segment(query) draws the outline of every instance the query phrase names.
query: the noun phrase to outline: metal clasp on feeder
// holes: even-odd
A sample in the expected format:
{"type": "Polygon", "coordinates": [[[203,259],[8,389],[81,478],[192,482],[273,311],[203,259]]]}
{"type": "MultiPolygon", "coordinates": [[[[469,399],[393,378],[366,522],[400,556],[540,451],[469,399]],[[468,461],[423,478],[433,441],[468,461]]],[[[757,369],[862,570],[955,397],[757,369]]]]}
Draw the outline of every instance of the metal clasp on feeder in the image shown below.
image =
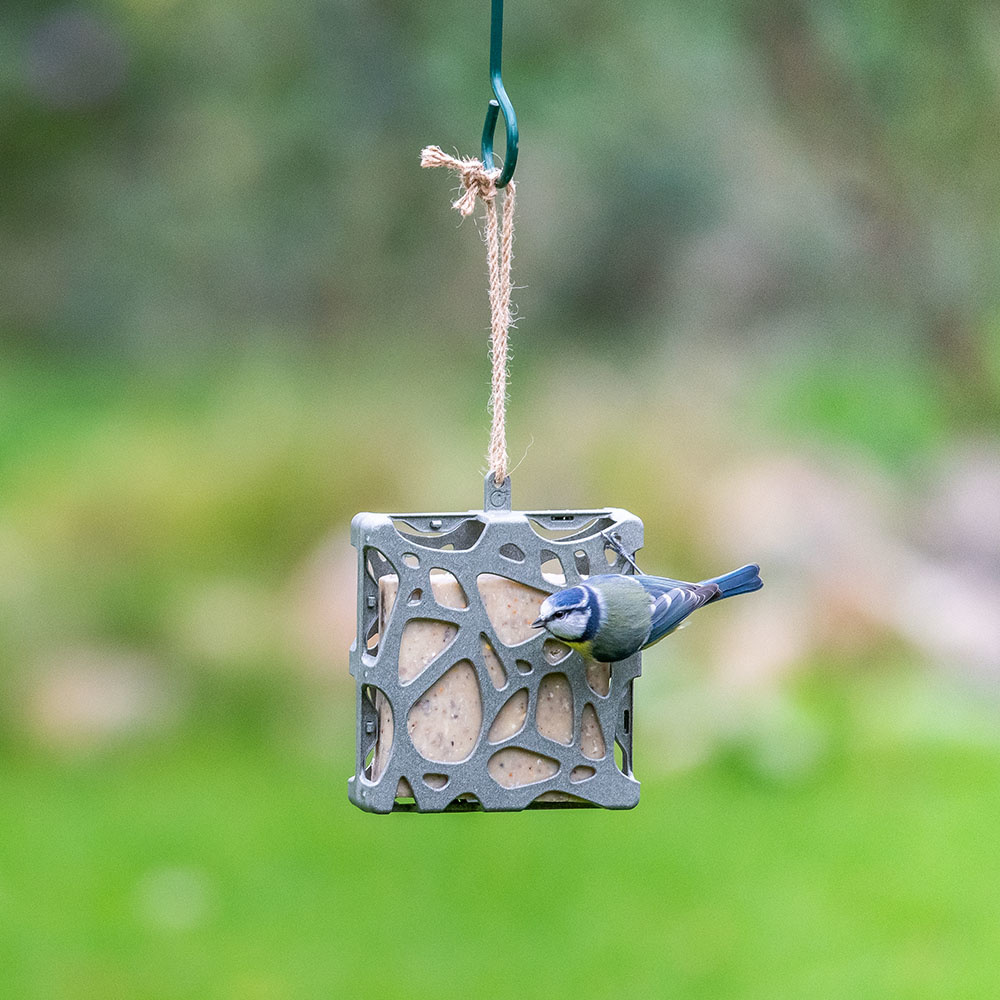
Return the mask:
{"type": "Polygon", "coordinates": [[[486,474],[484,482],[484,512],[512,511],[512,501],[511,478],[507,476],[500,485],[496,484],[494,473],[491,471],[486,474]]]}

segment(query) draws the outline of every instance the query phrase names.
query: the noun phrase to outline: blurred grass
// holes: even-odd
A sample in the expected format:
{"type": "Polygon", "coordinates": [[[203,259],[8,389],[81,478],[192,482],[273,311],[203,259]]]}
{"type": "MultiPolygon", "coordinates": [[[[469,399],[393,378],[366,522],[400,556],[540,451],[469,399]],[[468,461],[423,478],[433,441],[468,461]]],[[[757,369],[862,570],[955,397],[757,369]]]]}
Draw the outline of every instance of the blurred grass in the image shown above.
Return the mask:
{"type": "Polygon", "coordinates": [[[734,751],[695,771],[643,781],[643,800],[636,811],[372,818],[348,806],[343,786],[352,718],[342,707],[328,720],[332,743],[319,755],[275,739],[254,740],[222,727],[177,740],[57,764],[42,753],[3,758],[3,801],[18,803],[0,826],[0,970],[5,995],[25,998],[306,998],[320,994],[431,997],[520,994],[526,997],[606,997],[620,992],[712,998],[817,997],[988,998],[1000,988],[993,952],[1000,921],[995,887],[1000,876],[1000,754],[972,744],[923,744],[886,736],[852,708],[867,701],[869,680],[850,675],[813,684],[803,703],[833,741],[823,767],[804,781],[769,781],[734,751]]]}

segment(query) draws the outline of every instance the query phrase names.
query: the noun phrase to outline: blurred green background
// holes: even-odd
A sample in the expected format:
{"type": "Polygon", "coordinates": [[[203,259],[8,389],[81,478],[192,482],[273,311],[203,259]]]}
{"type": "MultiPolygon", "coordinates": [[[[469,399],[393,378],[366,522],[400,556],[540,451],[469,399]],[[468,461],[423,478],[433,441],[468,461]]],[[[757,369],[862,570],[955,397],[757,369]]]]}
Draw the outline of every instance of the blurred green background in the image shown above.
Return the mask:
{"type": "Polygon", "coordinates": [[[636,811],[373,817],[348,806],[345,781],[353,769],[353,684],[347,672],[355,582],[347,524],[357,510],[466,510],[480,501],[487,423],[485,259],[476,226],[450,210],[450,179],[417,167],[423,144],[475,154],[487,97],[488,3],[106,0],[85,6],[10,0],[0,35],[0,885],[0,995],[19,998],[301,998],[321,996],[795,998],[994,998],[1000,994],[1000,790],[1000,170],[1000,16],[994,3],[843,0],[508,2],[503,75],[522,124],[509,437],[517,507],[625,506],[646,521],[645,568],[693,579],[759,560],[766,590],[705,615],[647,655],[636,691],[636,769],[644,790],[636,811]]]}

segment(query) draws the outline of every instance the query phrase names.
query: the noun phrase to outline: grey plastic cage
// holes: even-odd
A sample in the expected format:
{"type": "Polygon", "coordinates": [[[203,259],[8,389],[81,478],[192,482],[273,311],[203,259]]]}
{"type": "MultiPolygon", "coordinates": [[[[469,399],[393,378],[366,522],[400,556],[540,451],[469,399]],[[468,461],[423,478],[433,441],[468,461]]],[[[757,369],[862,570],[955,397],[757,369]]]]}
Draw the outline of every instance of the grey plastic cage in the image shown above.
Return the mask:
{"type": "Polygon", "coordinates": [[[527,627],[544,595],[602,572],[630,573],[643,539],[642,521],[622,509],[523,512],[510,510],[510,479],[498,488],[488,476],[484,512],[356,515],[352,523],[352,542],[358,554],[357,635],[350,652],[350,670],[356,681],[356,761],[349,787],[350,800],[366,811],[512,810],[577,807],[633,808],[639,800],[639,784],[633,775],[633,684],[641,671],[641,653],[610,665],[586,660],[544,632],[527,627]]]}

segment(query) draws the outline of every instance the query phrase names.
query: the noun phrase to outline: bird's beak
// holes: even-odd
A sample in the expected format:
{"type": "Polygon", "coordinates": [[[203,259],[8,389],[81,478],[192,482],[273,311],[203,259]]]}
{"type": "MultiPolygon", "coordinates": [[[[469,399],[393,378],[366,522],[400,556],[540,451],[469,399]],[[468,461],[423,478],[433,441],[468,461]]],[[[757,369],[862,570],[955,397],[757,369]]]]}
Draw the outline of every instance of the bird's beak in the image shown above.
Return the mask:
{"type": "Polygon", "coordinates": [[[543,628],[545,623],[543,618],[538,617],[531,623],[530,628],[543,628]]]}

